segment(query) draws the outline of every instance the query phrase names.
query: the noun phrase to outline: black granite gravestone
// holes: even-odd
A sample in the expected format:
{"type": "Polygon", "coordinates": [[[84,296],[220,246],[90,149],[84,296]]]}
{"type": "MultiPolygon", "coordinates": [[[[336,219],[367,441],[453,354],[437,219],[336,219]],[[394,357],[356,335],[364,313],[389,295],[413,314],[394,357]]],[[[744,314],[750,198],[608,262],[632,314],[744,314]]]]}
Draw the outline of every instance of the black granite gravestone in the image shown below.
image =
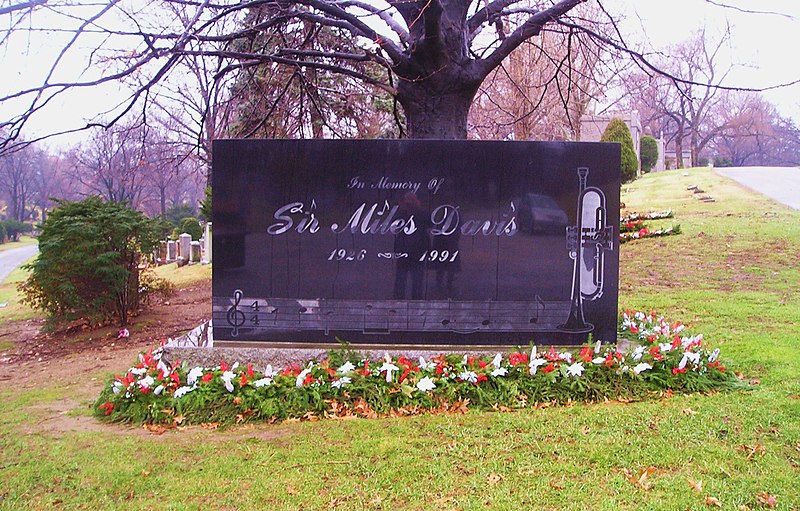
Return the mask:
{"type": "Polygon", "coordinates": [[[620,153],[618,144],[401,140],[224,140],[213,143],[213,198],[214,224],[213,316],[215,346],[251,346],[258,342],[309,346],[336,343],[338,338],[360,346],[476,346],[581,343],[591,335],[598,340],[615,341],[617,320],[620,153]]]}

